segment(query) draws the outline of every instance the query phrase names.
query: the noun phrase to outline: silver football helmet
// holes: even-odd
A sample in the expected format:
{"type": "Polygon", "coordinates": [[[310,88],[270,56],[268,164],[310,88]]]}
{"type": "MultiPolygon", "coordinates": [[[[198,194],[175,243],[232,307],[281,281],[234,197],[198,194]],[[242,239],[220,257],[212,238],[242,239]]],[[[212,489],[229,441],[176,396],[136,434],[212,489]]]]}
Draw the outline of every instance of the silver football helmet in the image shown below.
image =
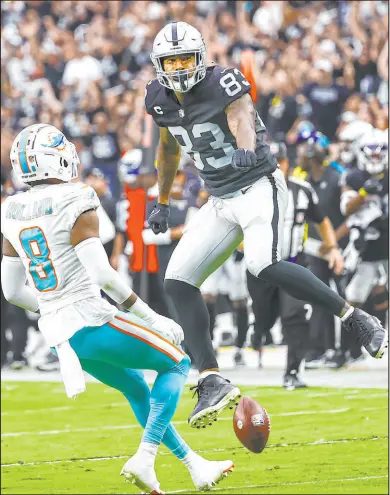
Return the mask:
{"type": "Polygon", "coordinates": [[[190,90],[193,86],[201,81],[206,76],[206,49],[204,41],[200,32],[195,28],[185,22],[171,22],[164,27],[157,35],[153,44],[153,50],[151,54],[151,59],[156,71],[158,80],[161,85],[177,92],[184,93],[190,90]],[[165,57],[184,54],[195,55],[195,64],[194,68],[187,69],[168,72],[164,70],[163,61],[165,57]]]}

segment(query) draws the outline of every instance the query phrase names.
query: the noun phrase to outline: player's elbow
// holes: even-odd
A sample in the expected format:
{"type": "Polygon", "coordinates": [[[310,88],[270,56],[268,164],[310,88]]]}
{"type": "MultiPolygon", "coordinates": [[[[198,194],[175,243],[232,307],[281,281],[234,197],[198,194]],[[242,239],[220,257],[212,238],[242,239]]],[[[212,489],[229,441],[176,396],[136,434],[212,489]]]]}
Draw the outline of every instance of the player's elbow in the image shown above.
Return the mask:
{"type": "Polygon", "coordinates": [[[16,279],[13,275],[13,273],[10,273],[9,268],[6,264],[4,258],[1,264],[1,282],[2,290],[4,297],[9,303],[14,304],[17,300],[17,296],[21,288],[19,282],[15,283],[16,279]]]}
{"type": "Polygon", "coordinates": [[[2,290],[4,297],[8,302],[12,304],[17,305],[18,299],[18,294],[20,290],[20,287],[19,287],[14,284],[9,283],[9,280],[5,279],[2,275],[2,290]]]}

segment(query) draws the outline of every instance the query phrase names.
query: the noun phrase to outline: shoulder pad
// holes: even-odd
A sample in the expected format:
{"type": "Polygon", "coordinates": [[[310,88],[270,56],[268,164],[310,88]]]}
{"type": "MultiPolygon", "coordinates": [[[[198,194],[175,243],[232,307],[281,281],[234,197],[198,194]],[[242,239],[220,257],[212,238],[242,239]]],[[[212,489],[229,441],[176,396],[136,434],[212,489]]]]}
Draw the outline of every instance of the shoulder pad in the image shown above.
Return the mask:
{"type": "Polygon", "coordinates": [[[224,109],[230,104],[245,94],[250,92],[251,86],[239,69],[235,68],[223,68],[217,65],[218,66],[213,67],[213,72],[210,80],[212,85],[216,87],[221,98],[221,103],[224,109]]]}
{"type": "Polygon", "coordinates": [[[160,84],[157,79],[152,79],[154,80],[149,81],[146,86],[145,89],[145,103],[146,111],[150,114],[152,114],[152,110],[155,103],[158,99],[159,94],[162,90],[162,86],[160,84]]]}
{"type": "Polygon", "coordinates": [[[72,229],[78,217],[83,213],[90,210],[96,210],[100,205],[100,201],[94,189],[91,187],[81,182],[73,184],[65,193],[58,201],[59,214],[61,210],[66,212],[69,227],[72,229]]]}

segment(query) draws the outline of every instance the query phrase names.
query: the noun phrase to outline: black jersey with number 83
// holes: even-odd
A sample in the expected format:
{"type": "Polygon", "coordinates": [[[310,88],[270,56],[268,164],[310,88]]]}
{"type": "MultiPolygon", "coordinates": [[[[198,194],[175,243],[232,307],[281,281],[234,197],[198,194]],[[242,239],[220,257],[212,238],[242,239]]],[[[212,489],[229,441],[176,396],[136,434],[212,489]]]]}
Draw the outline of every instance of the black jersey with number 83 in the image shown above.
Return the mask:
{"type": "Polygon", "coordinates": [[[225,111],[226,107],[239,98],[250,91],[251,87],[249,83],[238,69],[225,69],[219,66],[208,67],[205,78],[188,92],[183,94],[183,103],[179,104],[173,91],[161,86],[156,78],[146,85],[145,102],[147,112],[151,115],[158,126],[168,128],[183,150],[193,158],[208,191],[212,195],[219,196],[233,192],[251,184],[260,178],[273,172],[277,166],[277,161],[271,153],[265,139],[266,135],[266,129],[258,113],[255,118],[257,164],[247,172],[237,171],[231,165],[233,153],[237,147],[236,139],[230,131],[225,111]]]}

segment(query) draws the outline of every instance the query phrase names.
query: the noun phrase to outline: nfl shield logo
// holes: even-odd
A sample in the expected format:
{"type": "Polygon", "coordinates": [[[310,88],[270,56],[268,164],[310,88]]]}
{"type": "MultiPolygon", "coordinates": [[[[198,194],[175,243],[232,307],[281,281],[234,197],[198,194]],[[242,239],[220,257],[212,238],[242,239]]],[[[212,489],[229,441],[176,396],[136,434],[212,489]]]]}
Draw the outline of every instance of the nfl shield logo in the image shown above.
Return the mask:
{"type": "Polygon", "coordinates": [[[182,109],[180,109],[179,112],[178,111],[180,117],[183,118],[185,114],[184,110],[182,109]]]}

